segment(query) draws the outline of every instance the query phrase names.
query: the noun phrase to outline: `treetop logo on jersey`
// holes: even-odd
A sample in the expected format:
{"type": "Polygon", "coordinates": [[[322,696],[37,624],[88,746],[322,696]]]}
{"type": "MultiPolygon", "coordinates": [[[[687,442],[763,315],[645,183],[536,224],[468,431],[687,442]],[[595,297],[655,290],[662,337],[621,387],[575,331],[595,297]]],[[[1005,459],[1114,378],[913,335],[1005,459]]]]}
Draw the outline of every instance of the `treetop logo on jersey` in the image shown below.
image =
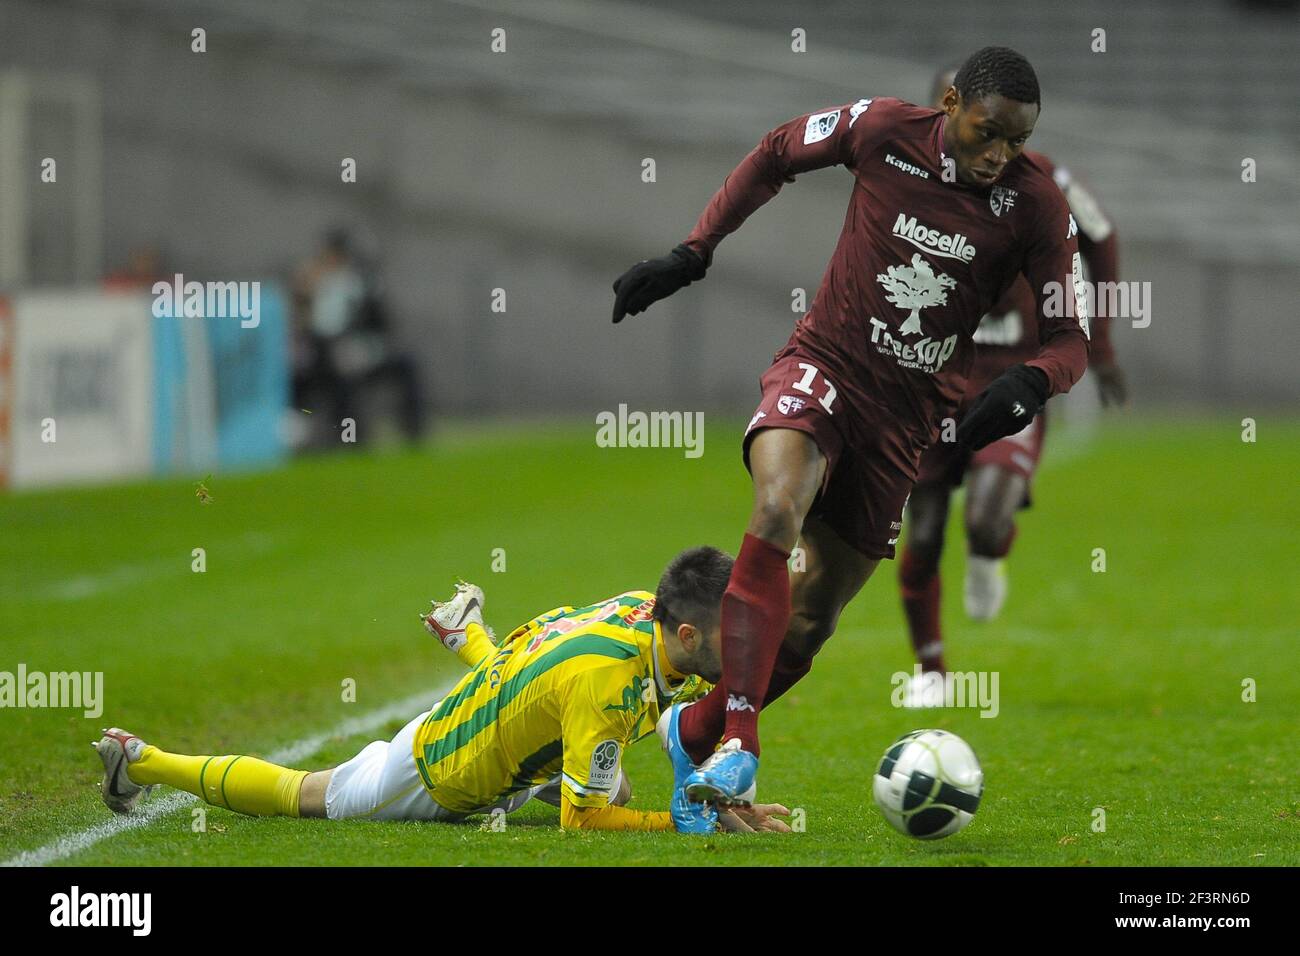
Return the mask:
{"type": "Polygon", "coordinates": [[[779,411],[784,415],[789,415],[802,409],[806,403],[804,399],[795,396],[783,395],[779,399],[777,405],[779,411]]]}
{"type": "Polygon", "coordinates": [[[850,109],[850,120],[848,125],[850,130],[857,118],[868,110],[872,102],[871,98],[864,98],[858,100],[850,109]]]}
{"type": "Polygon", "coordinates": [[[942,273],[936,273],[928,262],[919,254],[913,254],[911,265],[897,265],[888,267],[887,271],[876,276],[877,281],[885,288],[887,300],[898,308],[910,310],[908,317],[899,328],[901,334],[920,334],[922,330],[920,322],[920,309],[947,303],[947,290],[956,286],[956,280],[942,273]]]}
{"type": "Polygon", "coordinates": [[[974,258],[977,250],[961,232],[947,234],[919,223],[916,218],[900,212],[893,226],[892,233],[926,252],[968,263],[974,258]]]}
{"type": "Polygon", "coordinates": [[[825,139],[830,136],[836,127],[842,111],[838,110],[809,115],[806,123],[803,141],[804,145],[810,145],[825,139]]]}
{"type": "Polygon", "coordinates": [[[989,199],[990,210],[999,218],[1005,210],[1009,212],[1014,206],[1019,191],[995,184],[991,189],[989,199]]]}
{"type": "Polygon", "coordinates": [[[941,341],[926,336],[912,345],[892,336],[888,324],[871,315],[872,334],[871,340],[881,354],[892,355],[901,367],[919,370],[931,374],[938,372],[949,357],[955,352],[959,334],[954,333],[941,341]]]}
{"type": "Polygon", "coordinates": [[[884,162],[912,175],[925,179],[929,179],[929,173],[926,171],[912,164],[899,159],[890,153],[886,153],[884,162]]]}

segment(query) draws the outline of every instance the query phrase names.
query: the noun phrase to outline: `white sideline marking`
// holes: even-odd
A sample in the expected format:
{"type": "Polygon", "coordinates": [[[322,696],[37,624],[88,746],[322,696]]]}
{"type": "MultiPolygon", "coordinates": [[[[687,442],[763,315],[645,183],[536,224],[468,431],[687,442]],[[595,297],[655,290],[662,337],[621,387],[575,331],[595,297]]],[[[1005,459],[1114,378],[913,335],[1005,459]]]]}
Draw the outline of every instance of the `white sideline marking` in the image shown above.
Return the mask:
{"type": "MultiPolygon", "coordinates": [[[[128,816],[114,816],[111,820],[59,838],[39,848],[22,852],[0,864],[4,867],[29,866],[45,866],[83,851],[99,842],[126,831],[142,827],[165,815],[199,801],[195,795],[169,790],[165,796],[145,801],[138,810],[128,816]]],[[[401,718],[409,719],[428,708],[448,692],[454,684],[440,690],[420,692],[358,716],[346,719],[328,731],[301,739],[263,757],[271,763],[291,765],[316,753],[332,738],[370,732],[392,719],[401,718]]]]}

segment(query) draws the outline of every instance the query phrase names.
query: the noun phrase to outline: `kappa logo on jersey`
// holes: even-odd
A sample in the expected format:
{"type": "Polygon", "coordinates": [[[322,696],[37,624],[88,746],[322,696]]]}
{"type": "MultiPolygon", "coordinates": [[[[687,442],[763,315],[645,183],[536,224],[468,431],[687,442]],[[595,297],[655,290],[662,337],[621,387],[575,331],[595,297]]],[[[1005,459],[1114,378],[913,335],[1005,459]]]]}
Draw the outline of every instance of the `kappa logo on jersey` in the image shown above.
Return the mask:
{"type": "Polygon", "coordinates": [[[828,112],[810,115],[806,123],[803,144],[810,145],[825,139],[830,136],[836,127],[841,114],[841,109],[828,112]]]}
{"type": "Polygon", "coordinates": [[[802,409],[806,403],[803,398],[787,395],[782,395],[779,399],[777,405],[779,411],[785,415],[789,415],[802,409]]]}
{"type": "Polygon", "coordinates": [[[1019,191],[1004,186],[996,185],[991,188],[989,199],[990,210],[999,218],[1005,210],[1009,212],[1014,206],[1019,191]]]}
{"type": "Polygon", "coordinates": [[[1064,238],[1068,239],[1076,236],[1078,232],[1078,227],[1073,214],[1069,214],[1068,219],[1067,236],[1064,238]]]}
{"type": "Polygon", "coordinates": [[[742,711],[757,712],[755,707],[747,701],[746,695],[730,695],[729,693],[726,708],[727,711],[742,711]]]}
{"type": "Polygon", "coordinates": [[[912,175],[925,179],[929,179],[929,173],[926,171],[912,164],[899,159],[890,153],[886,153],[884,162],[912,175]]]}
{"type": "Polygon", "coordinates": [[[766,417],[766,413],[759,409],[751,419],[746,429],[746,433],[753,429],[760,420],[766,417]]]}
{"type": "Polygon", "coordinates": [[[886,273],[877,274],[876,280],[886,289],[886,300],[902,309],[911,310],[899,330],[901,334],[921,334],[920,312],[922,308],[947,304],[947,290],[956,286],[956,280],[942,273],[936,273],[928,262],[919,254],[913,254],[911,265],[890,266],[886,273]]]}
{"type": "Polygon", "coordinates": [[[871,98],[864,98],[858,100],[850,109],[850,120],[848,125],[850,130],[857,118],[868,110],[872,102],[871,98]]]}
{"type": "Polygon", "coordinates": [[[976,247],[971,244],[963,233],[946,234],[918,222],[916,218],[900,212],[893,226],[892,232],[894,236],[904,239],[918,248],[932,254],[969,263],[976,254],[976,247]]]}

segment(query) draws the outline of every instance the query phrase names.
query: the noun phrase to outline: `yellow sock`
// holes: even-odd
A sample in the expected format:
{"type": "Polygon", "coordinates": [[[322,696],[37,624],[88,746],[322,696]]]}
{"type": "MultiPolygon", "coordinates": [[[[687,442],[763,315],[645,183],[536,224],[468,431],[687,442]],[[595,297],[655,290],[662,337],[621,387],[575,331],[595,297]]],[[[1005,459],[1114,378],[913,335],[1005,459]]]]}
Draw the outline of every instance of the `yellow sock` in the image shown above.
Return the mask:
{"type": "Polygon", "coordinates": [[[498,649],[484,628],[475,622],[470,622],[465,629],[466,642],[455,652],[465,665],[472,670],[478,666],[483,660],[495,654],[498,649]]]}
{"type": "Polygon", "coordinates": [[[145,747],[139,760],[126,766],[129,778],[138,785],[165,784],[201,797],[209,804],[253,816],[299,816],[299,798],[303,781],[309,772],[284,768],[256,758],[237,755],[215,756],[194,756],[169,753],[150,745],[145,747]]]}

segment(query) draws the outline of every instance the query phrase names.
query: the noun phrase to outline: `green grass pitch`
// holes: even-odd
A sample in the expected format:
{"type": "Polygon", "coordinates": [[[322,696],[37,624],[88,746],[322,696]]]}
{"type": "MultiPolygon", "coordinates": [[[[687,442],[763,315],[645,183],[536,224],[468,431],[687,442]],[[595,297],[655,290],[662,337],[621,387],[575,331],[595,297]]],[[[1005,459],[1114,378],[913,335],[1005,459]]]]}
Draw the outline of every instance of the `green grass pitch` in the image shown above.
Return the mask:
{"type": "MultiPolygon", "coordinates": [[[[765,714],[761,795],[804,810],[807,831],[783,836],[683,838],[673,834],[564,834],[555,809],[535,803],[512,817],[501,833],[463,825],[249,819],[211,807],[205,832],[192,832],[190,805],[62,858],[70,864],[582,864],[1295,865],[1300,863],[1300,791],[1295,770],[1300,712],[1294,530],[1300,523],[1296,489],[1300,425],[1261,418],[1258,443],[1242,443],[1238,418],[1175,422],[1109,418],[1083,453],[1053,462],[1052,440],[1010,564],[1012,595],[999,621],[975,626],[961,615],[962,539],[954,526],[945,560],[945,633],[950,667],[1000,672],[1000,715],[983,720],[975,710],[912,712],[890,707],[890,674],[912,667],[892,563],[885,563],[849,610],[807,680],[765,714]],[[924,726],[946,727],[970,741],[986,770],[986,796],[974,823],[957,836],[930,844],[891,831],[870,800],[870,775],[883,748],[901,733],[924,726]],[[1106,573],[1091,571],[1093,548],[1106,549],[1106,573]],[[1242,701],[1244,679],[1256,682],[1257,701],[1242,701]],[[1093,832],[1095,807],[1105,808],[1105,832],[1093,832]]],[[[687,460],[680,450],[598,449],[589,423],[457,433],[417,451],[302,460],[275,474],[213,476],[210,505],[195,499],[197,478],[0,497],[0,670],[103,670],[107,705],[100,720],[70,710],[0,709],[0,861],[110,820],[98,797],[99,762],[86,744],[113,722],[177,752],[264,754],[422,690],[430,703],[457,675],[459,664],[426,636],[415,616],[462,575],[485,586],[489,620],[500,633],[557,602],[585,603],[634,586],[653,589],[662,565],[680,548],[702,542],[737,548],[751,493],[737,452],[740,424],[711,421],[703,458],[687,460]],[[205,548],[207,572],[191,572],[191,549],[205,548]],[[356,703],[343,702],[342,681],[356,681],[356,703]],[[505,572],[491,570],[496,548],[505,550],[505,572]]],[[[670,775],[654,740],[645,740],[627,755],[637,808],[665,808],[670,775]]],[[[374,733],[331,738],[303,767],[330,766],[401,725],[396,717],[374,733]]]]}

